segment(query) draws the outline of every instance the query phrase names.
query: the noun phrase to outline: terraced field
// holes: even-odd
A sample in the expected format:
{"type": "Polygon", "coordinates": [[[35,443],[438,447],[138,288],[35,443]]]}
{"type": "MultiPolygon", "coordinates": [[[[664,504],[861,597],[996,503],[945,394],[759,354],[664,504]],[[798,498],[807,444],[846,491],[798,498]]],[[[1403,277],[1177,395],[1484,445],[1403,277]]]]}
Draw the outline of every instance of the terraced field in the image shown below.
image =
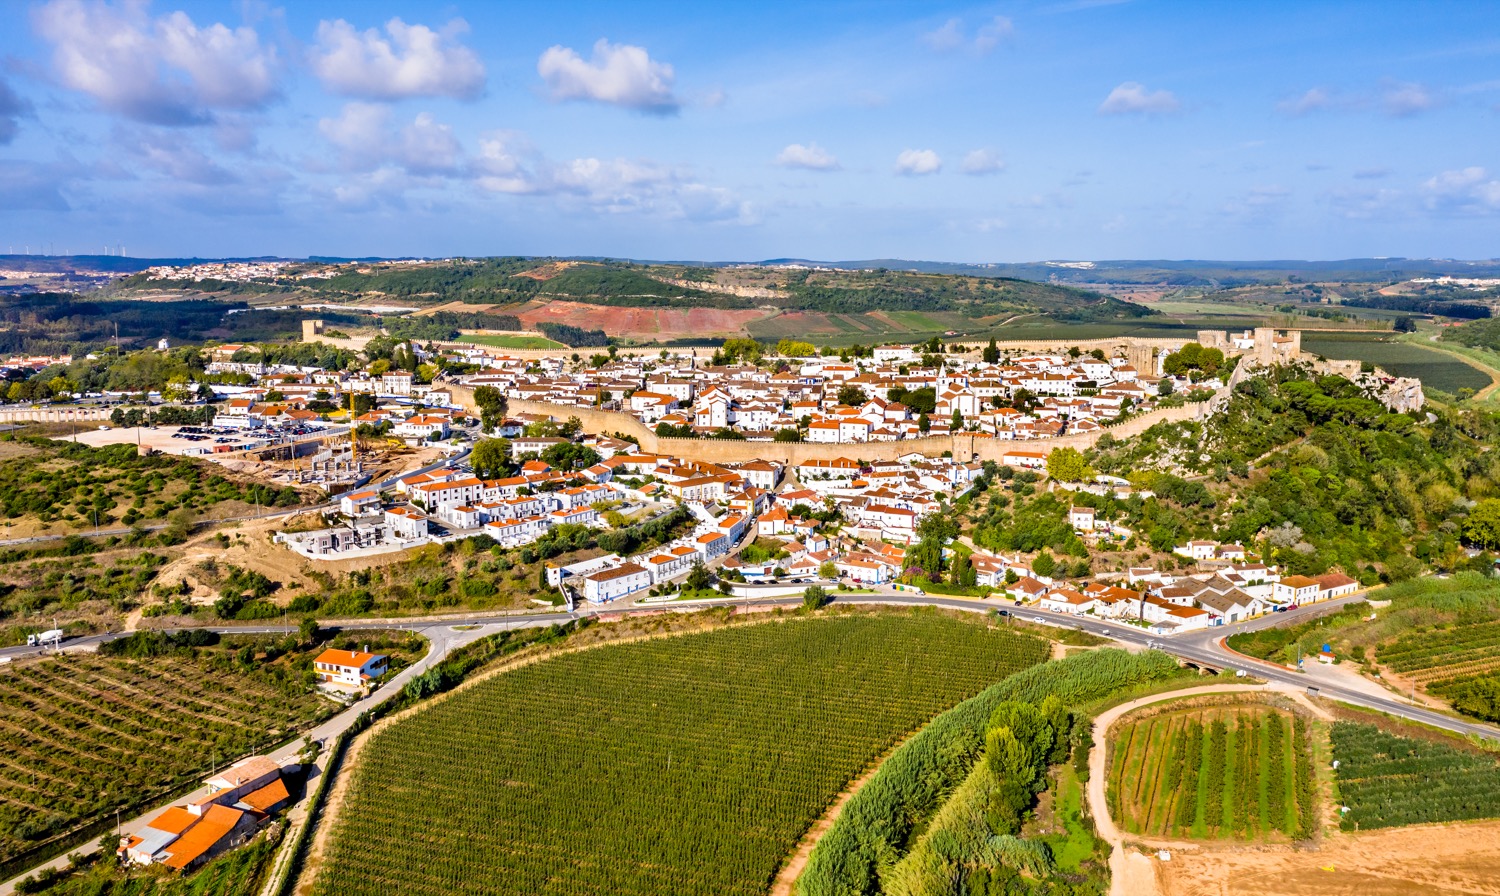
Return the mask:
{"type": "Polygon", "coordinates": [[[137,660],[72,655],[14,667],[0,678],[0,862],[13,859],[51,838],[113,813],[116,807],[131,807],[186,782],[207,775],[211,766],[266,747],[325,714],[332,704],[310,693],[290,694],[230,668],[210,668],[204,663],[176,656],[137,660]]]}
{"type": "Polygon", "coordinates": [[[762,895],[801,836],[850,780],[904,734],[1003,677],[1046,659],[1042,641],[989,627],[984,622],[921,612],[787,620],[576,652],[499,674],[371,735],[357,762],[314,890],[319,894],[398,892],[414,896],[474,894],[762,895]]]}
{"type": "Polygon", "coordinates": [[[1305,799],[1299,794],[1300,784],[1311,775],[1305,740],[1299,736],[1292,715],[1265,705],[1245,704],[1161,712],[1125,722],[1115,729],[1115,751],[1110,773],[1111,813],[1128,833],[1165,838],[1255,841],[1299,836],[1305,799]]]}

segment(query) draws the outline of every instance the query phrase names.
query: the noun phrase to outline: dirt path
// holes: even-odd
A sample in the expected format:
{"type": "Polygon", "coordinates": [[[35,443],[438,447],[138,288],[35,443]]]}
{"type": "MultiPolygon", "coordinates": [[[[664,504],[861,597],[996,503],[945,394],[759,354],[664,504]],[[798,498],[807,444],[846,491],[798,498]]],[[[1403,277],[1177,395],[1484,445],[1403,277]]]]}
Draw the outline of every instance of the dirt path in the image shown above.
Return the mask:
{"type": "MultiPolygon", "coordinates": [[[[1090,753],[1087,798],[1098,836],[1111,846],[1111,896],[1148,896],[1164,893],[1156,862],[1136,849],[1125,846],[1125,837],[1110,815],[1106,791],[1109,729],[1122,717],[1140,708],[1161,702],[1212,694],[1274,694],[1289,697],[1321,718],[1330,718],[1326,711],[1314,704],[1299,690],[1265,685],[1224,685],[1203,686],[1152,695],[1114,707],[1100,714],[1095,720],[1092,733],[1095,747],[1090,753]]],[[[1151,840],[1132,836],[1132,841],[1160,848],[1197,849],[1201,843],[1151,840]]]]}
{"type": "Polygon", "coordinates": [[[838,795],[823,816],[815,822],[799,842],[795,851],[779,872],[768,896],[792,896],[796,880],[805,868],[816,845],[837,819],[846,803],[868,783],[887,759],[917,732],[913,732],[876,759],[838,795]]]}

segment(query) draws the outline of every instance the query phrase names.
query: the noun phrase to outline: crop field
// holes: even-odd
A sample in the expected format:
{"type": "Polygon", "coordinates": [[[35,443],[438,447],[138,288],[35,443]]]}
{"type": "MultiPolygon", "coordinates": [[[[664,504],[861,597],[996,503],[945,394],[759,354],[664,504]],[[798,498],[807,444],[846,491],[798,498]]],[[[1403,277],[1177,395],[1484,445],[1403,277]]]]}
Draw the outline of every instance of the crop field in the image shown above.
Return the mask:
{"type": "Polygon", "coordinates": [[[1442,681],[1500,671],[1500,619],[1401,634],[1395,642],[1379,646],[1377,662],[1414,682],[1426,686],[1442,681]]]}
{"type": "Polygon", "coordinates": [[[1341,800],[1351,810],[1342,816],[1341,825],[1345,830],[1365,830],[1387,827],[1500,817],[1500,765],[1494,756],[1430,740],[1397,736],[1366,723],[1336,722],[1332,729],[1333,757],[1340,763],[1335,774],[1341,800]]]}
{"type": "Polygon", "coordinates": [[[177,656],[139,660],[72,655],[16,666],[0,677],[0,861],[12,859],[48,838],[74,830],[121,807],[136,805],[187,781],[206,776],[212,766],[271,745],[326,713],[327,701],[310,693],[292,693],[236,671],[177,656]]]}
{"type": "Polygon", "coordinates": [[[1311,776],[1308,753],[1290,714],[1266,706],[1234,705],[1158,713],[1118,727],[1110,783],[1115,816],[1125,831],[1148,836],[1198,839],[1257,840],[1299,836],[1305,792],[1300,785],[1311,776]]]}
{"type": "Polygon", "coordinates": [[[564,344],[541,336],[514,334],[465,334],[460,338],[464,341],[481,345],[503,348],[536,350],[543,349],[568,349],[564,344]]]}
{"type": "Polygon", "coordinates": [[[762,894],[798,840],[853,777],[906,733],[997,680],[1047,657],[1040,640],[989,628],[981,621],[917,613],[833,617],[761,623],[567,654],[497,675],[374,733],[362,749],[314,888],[318,894],[397,892],[405,894],[762,894]]]}
{"type": "Polygon", "coordinates": [[[1424,386],[1451,393],[1461,388],[1481,389],[1491,384],[1489,375],[1455,357],[1433,349],[1402,342],[1387,341],[1389,337],[1353,334],[1305,333],[1302,342],[1303,351],[1337,360],[1356,360],[1369,362],[1396,376],[1420,378],[1424,386]]]}

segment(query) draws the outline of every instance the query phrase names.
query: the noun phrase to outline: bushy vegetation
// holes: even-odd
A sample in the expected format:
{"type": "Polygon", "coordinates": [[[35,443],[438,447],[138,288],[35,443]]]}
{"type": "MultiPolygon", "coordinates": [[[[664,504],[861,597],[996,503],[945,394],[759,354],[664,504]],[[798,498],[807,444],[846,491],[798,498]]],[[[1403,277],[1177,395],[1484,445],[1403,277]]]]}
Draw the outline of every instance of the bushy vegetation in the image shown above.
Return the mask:
{"type": "Polygon", "coordinates": [[[1268,377],[1255,376],[1238,385],[1225,412],[1206,421],[1158,424],[1130,441],[1101,440],[1090,460],[1101,472],[1128,476],[1141,487],[1172,494],[1174,500],[1119,501],[1120,517],[1158,549],[1191,537],[1211,537],[1252,547],[1293,573],[1313,575],[1338,568],[1366,583],[1410,578],[1426,566],[1452,571],[1468,561],[1463,552],[1463,524],[1471,501],[1500,494],[1500,457],[1483,449],[1500,433],[1500,417],[1489,411],[1432,405],[1433,422],[1425,412],[1394,415],[1342,376],[1312,376],[1297,367],[1282,367],[1268,377]],[[1192,495],[1174,482],[1183,474],[1206,476],[1206,482],[1190,483],[1192,495]]]}
{"type": "Polygon", "coordinates": [[[123,444],[96,448],[87,445],[36,438],[16,440],[30,450],[17,451],[0,462],[0,513],[10,520],[30,516],[45,524],[61,520],[81,528],[117,524],[132,525],[141,520],[161,519],[180,509],[199,515],[221,502],[234,501],[265,506],[294,506],[302,500],[294,489],[240,483],[221,475],[216,467],[201,461],[166,455],[140,456],[134,445],[123,444]]]}
{"type": "Polygon", "coordinates": [[[1176,676],[1180,671],[1174,659],[1157,652],[1131,654],[1117,650],[1098,650],[1033,667],[1004,680],[940,716],[898,748],[864,787],[848,801],[836,821],[819,842],[797,884],[799,896],[874,896],[882,891],[882,874],[899,860],[912,837],[967,777],[981,757],[990,716],[1002,703],[1019,702],[1038,705],[1052,696],[1068,707],[1081,706],[1115,691],[1176,676]]]}
{"type": "Polygon", "coordinates": [[[552,322],[540,322],[536,328],[546,337],[570,347],[603,347],[610,343],[604,330],[598,329],[588,330],[575,326],[552,322]]]}
{"type": "Polygon", "coordinates": [[[785,855],[846,783],[877,754],[936,712],[1046,655],[1042,642],[944,615],[919,613],[819,617],[744,626],[567,654],[495,676],[377,733],[362,750],[316,892],[486,893],[747,894],[764,892],[785,855]],[[600,682],[631,682],[628,688],[598,686],[600,682]]]}
{"type": "Polygon", "coordinates": [[[1486,319],[1472,321],[1461,326],[1445,329],[1440,337],[1441,341],[1452,342],[1473,348],[1481,348],[1500,353],[1500,319],[1486,319]]]}
{"type": "Polygon", "coordinates": [[[1386,827],[1500,817],[1500,766],[1494,756],[1432,740],[1403,737],[1382,730],[1374,725],[1341,721],[1332,727],[1333,756],[1340,764],[1335,773],[1341,800],[1351,810],[1341,816],[1341,826],[1346,830],[1366,830],[1386,827]]]}

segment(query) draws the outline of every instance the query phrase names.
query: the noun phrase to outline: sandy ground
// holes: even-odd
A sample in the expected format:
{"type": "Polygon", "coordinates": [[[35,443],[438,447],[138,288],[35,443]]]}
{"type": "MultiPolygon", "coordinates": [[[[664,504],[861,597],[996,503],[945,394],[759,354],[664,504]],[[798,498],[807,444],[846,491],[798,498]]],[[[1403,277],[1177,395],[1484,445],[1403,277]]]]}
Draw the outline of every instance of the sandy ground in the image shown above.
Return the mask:
{"type": "Polygon", "coordinates": [[[1304,896],[1310,892],[1325,896],[1455,896],[1459,894],[1500,894],[1500,822],[1424,826],[1329,836],[1316,850],[1300,851],[1287,847],[1221,849],[1174,853],[1169,862],[1155,863],[1157,891],[1168,896],[1304,896]]]}
{"type": "MultiPolygon", "coordinates": [[[[210,447],[216,444],[212,439],[202,442],[194,442],[183,439],[175,439],[171,436],[180,429],[176,426],[110,428],[106,431],[96,427],[78,431],[76,441],[95,447],[126,443],[143,445],[162,453],[179,455],[189,447],[197,448],[210,447]]],[[[69,442],[73,439],[62,439],[69,442]]]]}

